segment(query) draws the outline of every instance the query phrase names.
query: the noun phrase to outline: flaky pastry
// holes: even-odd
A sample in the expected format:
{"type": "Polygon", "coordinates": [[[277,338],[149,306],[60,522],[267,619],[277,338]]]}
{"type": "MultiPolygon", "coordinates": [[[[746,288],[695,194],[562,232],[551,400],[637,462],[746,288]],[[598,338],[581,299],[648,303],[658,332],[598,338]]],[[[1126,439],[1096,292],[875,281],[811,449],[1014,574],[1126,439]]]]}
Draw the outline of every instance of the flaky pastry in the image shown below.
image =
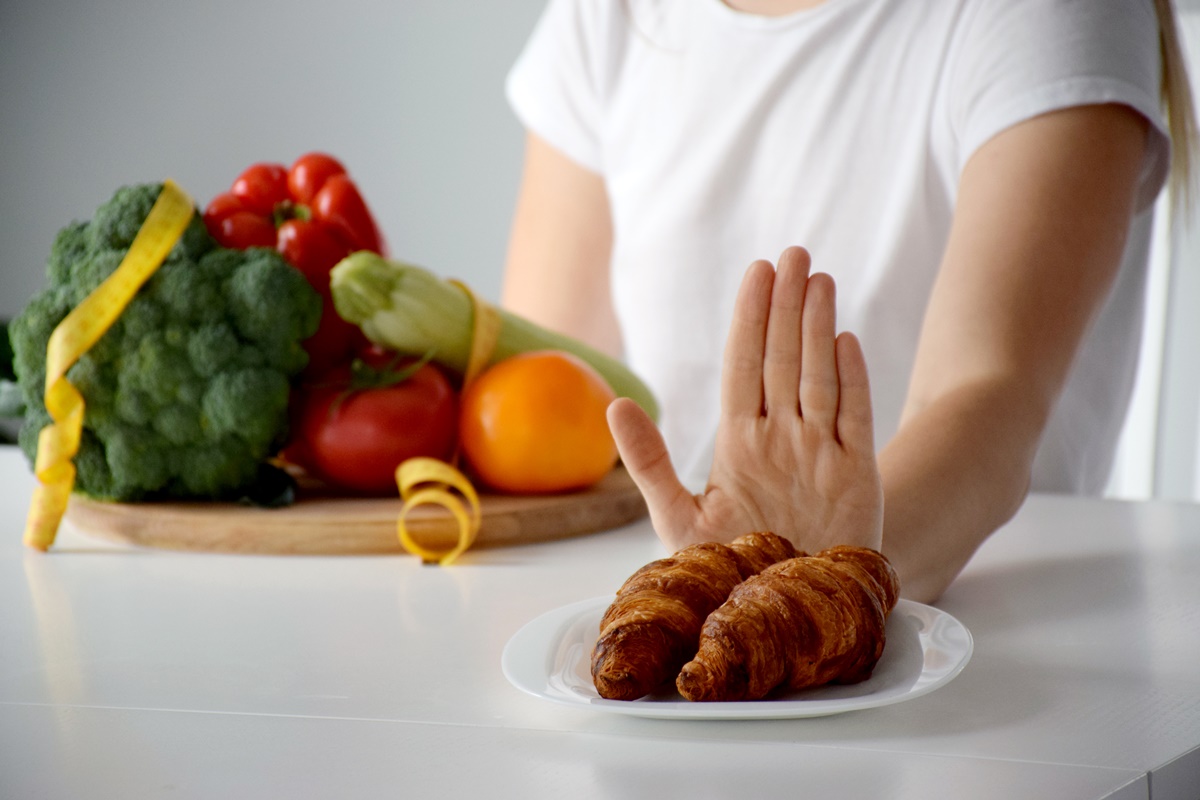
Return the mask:
{"type": "Polygon", "coordinates": [[[772,565],[734,587],[727,600],[711,613],[703,624],[695,657],[681,668],[675,684],[681,696],[694,701],[729,701],[762,699],[777,689],[797,690],[832,683],[855,683],[869,678],[885,646],[885,622],[898,599],[899,581],[885,556],[869,548],[838,546],[812,556],[795,557],[772,565]]]}
{"type": "Polygon", "coordinates": [[[681,666],[696,653],[700,631],[708,615],[722,604],[736,585],[776,563],[797,555],[792,543],[770,532],[757,532],[743,535],[730,544],[704,543],[683,548],[672,556],[649,563],[627,579],[600,622],[601,634],[592,652],[591,667],[594,684],[601,698],[631,700],[647,695],[669,682],[677,675],[681,666]]]}

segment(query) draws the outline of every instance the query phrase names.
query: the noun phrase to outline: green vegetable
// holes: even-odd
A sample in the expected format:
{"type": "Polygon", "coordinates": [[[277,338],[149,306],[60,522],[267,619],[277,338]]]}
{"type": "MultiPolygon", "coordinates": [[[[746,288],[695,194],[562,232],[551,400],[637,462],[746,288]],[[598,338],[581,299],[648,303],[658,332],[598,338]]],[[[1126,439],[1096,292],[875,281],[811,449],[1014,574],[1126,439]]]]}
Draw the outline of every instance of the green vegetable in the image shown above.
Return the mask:
{"type": "MultiPolygon", "coordinates": [[[[471,347],[473,310],[469,297],[459,288],[418,267],[384,258],[362,250],[342,260],[333,270],[331,283],[334,305],[342,318],[359,325],[368,339],[404,354],[421,355],[433,351],[433,360],[461,374],[465,371],[471,347]]],[[[549,349],[567,350],[589,363],[603,376],[617,395],[633,399],[655,420],[658,415],[658,405],[650,389],[624,364],[576,340],[548,330],[500,308],[501,330],[489,364],[522,352],[549,349]]]]}
{"type": "MultiPolygon", "coordinates": [[[[255,492],[263,477],[260,465],[280,448],[286,436],[291,379],[308,363],[301,342],[316,331],[322,302],[302,274],[271,249],[226,250],[215,245],[198,213],[156,273],[149,279],[107,332],[66,374],[85,399],[84,431],[76,459],[76,491],[100,499],[126,501],[169,498],[236,499],[255,492]]],[[[51,421],[43,402],[47,341],[58,323],[116,269],[162,188],[160,183],[121,188],[88,222],[76,222],[59,231],[46,265],[48,284],[10,325],[15,371],[27,407],[18,442],[32,463],[36,455],[38,432],[51,421]]]]}

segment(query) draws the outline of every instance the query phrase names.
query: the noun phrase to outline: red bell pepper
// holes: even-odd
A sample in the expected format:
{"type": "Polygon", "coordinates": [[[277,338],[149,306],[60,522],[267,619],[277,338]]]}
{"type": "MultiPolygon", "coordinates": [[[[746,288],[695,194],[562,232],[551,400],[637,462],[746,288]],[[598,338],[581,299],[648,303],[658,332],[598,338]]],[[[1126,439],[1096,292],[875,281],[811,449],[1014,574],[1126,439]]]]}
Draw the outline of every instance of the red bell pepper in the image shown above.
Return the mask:
{"type": "Polygon", "coordinates": [[[344,256],[363,249],[385,255],[385,244],[370,211],[342,163],[324,153],[310,153],[298,158],[290,168],[270,162],[251,165],[234,182],[230,190],[213,198],[204,211],[204,221],[211,235],[224,247],[242,249],[255,246],[276,248],[289,262],[302,271],[325,302],[319,331],[305,343],[310,357],[309,375],[350,360],[365,340],[357,327],[339,318],[332,304],[329,272],[344,256]]]}

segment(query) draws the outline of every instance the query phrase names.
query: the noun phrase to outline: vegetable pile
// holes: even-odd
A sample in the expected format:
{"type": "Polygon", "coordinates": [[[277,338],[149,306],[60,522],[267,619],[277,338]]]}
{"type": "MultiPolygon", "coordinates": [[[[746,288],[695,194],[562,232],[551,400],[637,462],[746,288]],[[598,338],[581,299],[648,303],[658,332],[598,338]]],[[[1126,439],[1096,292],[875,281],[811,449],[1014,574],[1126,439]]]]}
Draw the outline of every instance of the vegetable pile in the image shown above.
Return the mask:
{"type": "MultiPolygon", "coordinates": [[[[315,332],[322,308],[319,294],[276,251],[260,248],[236,250],[219,247],[197,217],[113,326],[68,372],[68,378],[87,399],[82,438],[76,459],[75,489],[94,498],[119,501],[171,498],[232,499],[252,493],[263,475],[262,464],[286,441],[291,381],[308,363],[301,343],[315,332]]],[[[117,268],[163,187],[160,183],[123,187],[86,222],[76,222],[59,231],[46,266],[48,284],[10,325],[15,370],[27,407],[18,442],[32,462],[36,456],[38,432],[51,421],[43,401],[47,344],[55,327],[117,268]]]]}
{"type": "Polygon", "coordinates": [[[306,474],[346,492],[406,495],[397,467],[422,458],[445,462],[423,473],[409,469],[411,488],[428,480],[472,488],[449,464],[457,462],[491,489],[521,494],[577,490],[602,478],[617,458],[602,412],[614,396],[630,396],[655,417],[657,406],[647,387],[618,360],[478,300],[466,287],[385,256],[384,238],[344,165],[324,153],[308,153],[289,166],[263,162],[251,166],[187,223],[192,202],[171,183],[123,187],[87,221],[67,225],[52,243],[45,288],[10,325],[14,367],[25,415],[18,442],[38,471],[39,434],[65,415],[54,401],[47,412],[47,345],[81,316],[94,322],[95,335],[64,360],[50,361],[51,377],[78,390],[71,419],[77,421],[82,397],[83,423],[78,449],[60,447],[70,479],[56,484],[97,499],[126,502],[171,499],[249,500],[266,506],[288,502],[291,482],[278,467],[306,474]],[[123,264],[153,205],[170,195],[176,197],[177,222],[139,279],[105,315],[94,313],[97,290],[123,264]],[[529,351],[544,351],[509,373],[488,374],[529,351]]]}
{"type": "MultiPolygon", "coordinates": [[[[462,375],[467,369],[472,347],[475,310],[467,292],[421,268],[366,252],[358,252],[340,262],[331,273],[333,300],[341,317],[359,326],[370,340],[402,354],[418,355],[432,351],[435,361],[462,375]]],[[[655,420],[658,415],[658,404],[649,389],[624,363],[569,337],[548,330],[503,309],[497,309],[498,334],[487,364],[493,364],[520,353],[541,350],[561,350],[576,356],[598,372],[617,394],[634,400],[655,420]]]]}
{"type": "Polygon", "coordinates": [[[623,363],[569,337],[555,333],[502,309],[482,309],[468,291],[423,269],[361,250],[340,262],[332,271],[332,295],[340,316],[360,326],[368,339],[397,353],[414,357],[425,353],[453,375],[466,375],[477,352],[479,317],[484,310],[492,311],[495,337],[479,365],[480,375],[464,392],[458,433],[461,454],[473,477],[496,491],[520,494],[543,494],[584,489],[609,472],[618,458],[604,412],[614,396],[629,396],[654,418],[659,411],[651,391],[623,363]]]}

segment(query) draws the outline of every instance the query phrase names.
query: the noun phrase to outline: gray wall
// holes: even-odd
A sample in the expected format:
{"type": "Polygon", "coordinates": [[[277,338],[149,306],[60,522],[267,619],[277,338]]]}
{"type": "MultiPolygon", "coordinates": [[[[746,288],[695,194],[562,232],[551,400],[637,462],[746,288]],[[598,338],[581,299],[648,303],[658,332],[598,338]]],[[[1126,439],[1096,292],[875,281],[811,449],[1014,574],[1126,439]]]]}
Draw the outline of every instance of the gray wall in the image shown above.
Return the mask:
{"type": "Polygon", "coordinates": [[[226,187],[243,167],[260,160],[288,162],[305,151],[323,149],[344,160],[380,221],[393,255],[467,282],[489,299],[497,296],[520,161],[522,134],[503,97],[503,78],[540,13],[545,0],[336,0],[210,0],[188,3],[147,0],[0,0],[0,319],[14,316],[43,284],[44,260],[56,230],[72,220],[87,217],[121,185],[172,177],[202,205],[226,187]]]}

